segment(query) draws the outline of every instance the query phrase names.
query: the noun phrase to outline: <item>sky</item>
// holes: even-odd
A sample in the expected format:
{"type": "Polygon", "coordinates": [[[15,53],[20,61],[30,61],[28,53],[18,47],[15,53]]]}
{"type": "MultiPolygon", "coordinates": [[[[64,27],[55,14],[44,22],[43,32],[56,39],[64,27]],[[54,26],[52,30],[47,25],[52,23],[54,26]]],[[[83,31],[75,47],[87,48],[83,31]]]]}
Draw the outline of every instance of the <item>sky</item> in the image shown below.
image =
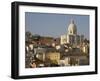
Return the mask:
{"type": "Polygon", "coordinates": [[[55,37],[60,37],[62,35],[66,34],[68,31],[67,30],[70,23],[73,18],[75,25],[76,23],[77,29],[77,33],[80,35],[84,35],[85,38],[89,39],[89,16],[87,15],[80,15],[74,14],[76,15],[72,14],[62,14],[46,13],[39,13],[29,12],[25,12],[25,31],[29,31],[33,34],[38,34],[42,36],[48,36],[53,37],[57,38],[55,37]]]}

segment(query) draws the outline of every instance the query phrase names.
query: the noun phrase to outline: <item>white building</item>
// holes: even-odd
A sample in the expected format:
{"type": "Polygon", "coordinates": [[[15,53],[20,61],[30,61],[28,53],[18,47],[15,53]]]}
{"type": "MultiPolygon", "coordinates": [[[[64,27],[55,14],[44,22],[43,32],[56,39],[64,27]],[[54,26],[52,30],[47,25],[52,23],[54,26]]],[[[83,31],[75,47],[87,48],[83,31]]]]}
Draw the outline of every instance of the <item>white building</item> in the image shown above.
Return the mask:
{"type": "Polygon", "coordinates": [[[84,35],[78,35],[77,32],[77,27],[73,20],[71,20],[70,24],[69,24],[67,33],[65,35],[61,35],[61,44],[67,44],[68,43],[72,45],[76,46],[82,42],[83,42],[84,38],[84,35]]]}
{"type": "Polygon", "coordinates": [[[60,40],[61,44],[66,44],[67,42],[67,36],[65,35],[61,35],[61,42],[60,40]]]}

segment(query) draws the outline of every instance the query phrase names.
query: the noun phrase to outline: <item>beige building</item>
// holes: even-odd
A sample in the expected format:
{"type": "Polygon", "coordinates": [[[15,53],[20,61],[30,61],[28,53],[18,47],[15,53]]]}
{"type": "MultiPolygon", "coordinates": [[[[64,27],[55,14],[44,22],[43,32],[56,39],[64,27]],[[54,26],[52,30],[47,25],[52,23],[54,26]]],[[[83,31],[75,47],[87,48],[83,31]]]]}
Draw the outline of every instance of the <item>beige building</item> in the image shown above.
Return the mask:
{"type": "Polygon", "coordinates": [[[48,64],[48,62],[52,64],[52,63],[57,64],[59,64],[60,58],[60,53],[55,51],[47,51],[44,49],[37,49],[36,58],[40,60],[40,61],[47,62],[48,64]]]}

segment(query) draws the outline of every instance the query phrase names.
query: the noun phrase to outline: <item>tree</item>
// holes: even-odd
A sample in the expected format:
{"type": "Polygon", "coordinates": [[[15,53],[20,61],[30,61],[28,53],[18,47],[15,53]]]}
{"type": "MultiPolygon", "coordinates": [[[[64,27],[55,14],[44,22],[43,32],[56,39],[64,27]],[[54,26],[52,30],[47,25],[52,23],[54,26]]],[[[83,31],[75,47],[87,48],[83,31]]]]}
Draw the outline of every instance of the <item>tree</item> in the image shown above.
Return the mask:
{"type": "Polygon", "coordinates": [[[31,37],[33,36],[31,32],[27,31],[25,34],[25,40],[28,41],[33,38],[31,37]]]}
{"type": "Polygon", "coordinates": [[[85,44],[89,43],[89,39],[88,41],[85,37],[84,42],[85,43],[87,43],[85,44]]]}
{"type": "Polygon", "coordinates": [[[37,41],[39,41],[41,37],[40,35],[36,34],[32,36],[32,40],[37,41]]]}

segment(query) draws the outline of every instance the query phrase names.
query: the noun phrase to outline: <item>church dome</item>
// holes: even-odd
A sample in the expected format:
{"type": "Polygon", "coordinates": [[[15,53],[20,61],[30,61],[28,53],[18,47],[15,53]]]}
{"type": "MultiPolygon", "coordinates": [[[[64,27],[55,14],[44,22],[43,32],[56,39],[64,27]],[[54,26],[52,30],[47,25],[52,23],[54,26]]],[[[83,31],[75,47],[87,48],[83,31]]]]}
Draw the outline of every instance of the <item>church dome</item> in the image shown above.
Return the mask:
{"type": "Polygon", "coordinates": [[[68,27],[68,34],[72,35],[77,34],[77,29],[76,25],[72,19],[71,22],[68,27]]]}

